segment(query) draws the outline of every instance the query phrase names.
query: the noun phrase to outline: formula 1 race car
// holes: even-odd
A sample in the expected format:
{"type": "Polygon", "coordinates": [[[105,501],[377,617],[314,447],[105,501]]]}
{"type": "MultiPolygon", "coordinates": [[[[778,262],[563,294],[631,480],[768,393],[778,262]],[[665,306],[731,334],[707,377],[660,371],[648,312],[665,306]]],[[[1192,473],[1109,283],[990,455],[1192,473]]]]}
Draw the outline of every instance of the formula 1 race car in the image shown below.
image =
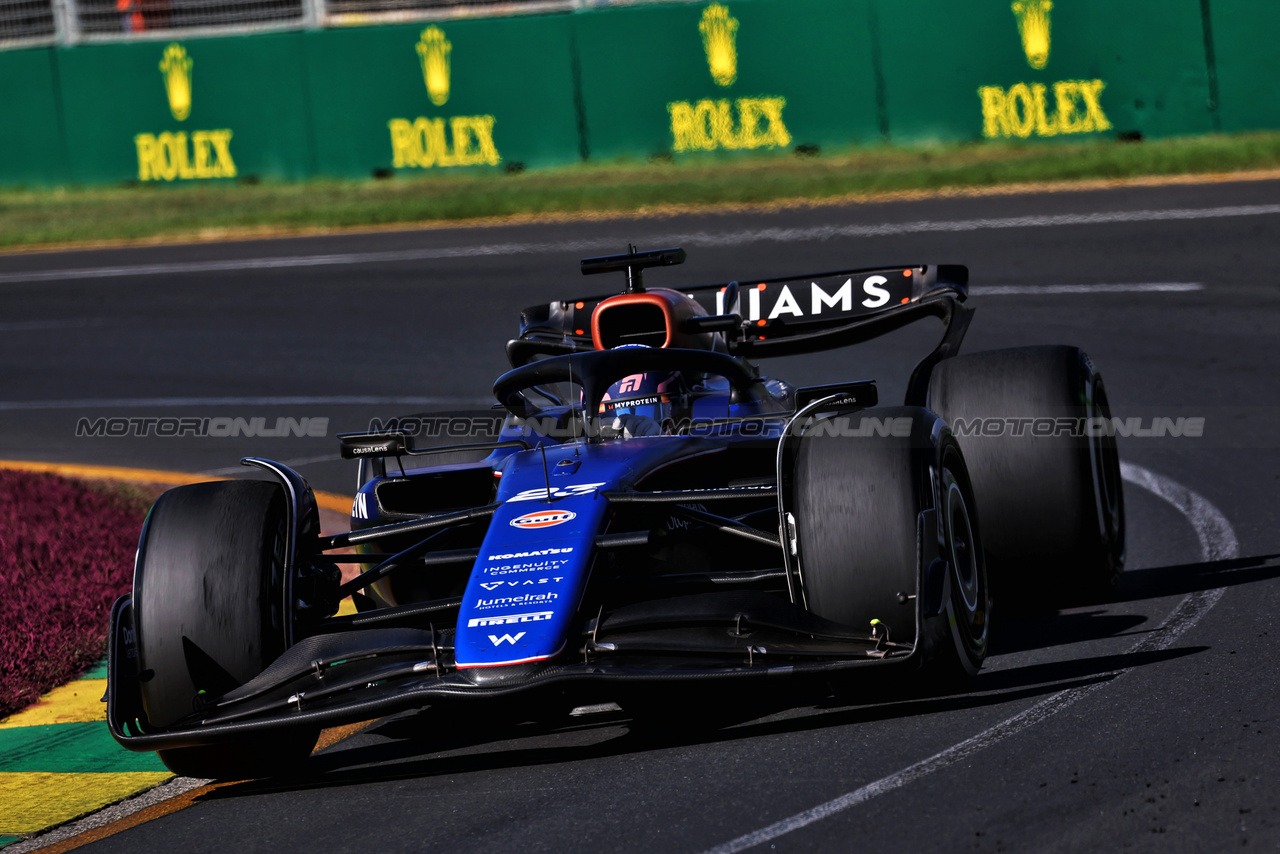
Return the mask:
{"type": "Polygon", "coordinates": [[[277,462],[248,458],[273,479],[207,483],[170,489],[154,504],[142,532],[132,593],[116,602],[111,619],[109,722],[115,738],[129,750],[154,751],[177,774],[239,778],[287,772],[309,754],[321,729],[416,708],[499,704],[513,697],[525,708],[607,703],[639,709],[672,683],[776,691],[804,679],[855,690],[871,673],[908,672],[954,687],[979,670],[988,649],[992,597],[1054,605],[1107,595],[1123,565],[1124,523],[1119,468],[1103,381],[1086,355],[1075,347],[1045,346],[956,355],[971,318],[964,266],[905,266],[699,287],[686,292],[643,287],[643,270],[683,262],[680,249],[637,252],[582,261],[583,274],[625,273],[623,293],[526,308],[506,351],[513,368],[495,381],[496,410],[421,436],[424,417],[384,430],[339,436],[344,457],[360,461],[351,532],[321,536],[314,494],[300,475],[277,462]],[[942,340],[913,370],[903,406],[880,407],[874,380],[802,388],[760,374],[752,359],[850,346],[929,316],[944,321],[942,340]],[[462,443],[450,438],[487,420],[492,434],[462,443]],[[357,613],[335,615],[348,595],[357,613]]]}

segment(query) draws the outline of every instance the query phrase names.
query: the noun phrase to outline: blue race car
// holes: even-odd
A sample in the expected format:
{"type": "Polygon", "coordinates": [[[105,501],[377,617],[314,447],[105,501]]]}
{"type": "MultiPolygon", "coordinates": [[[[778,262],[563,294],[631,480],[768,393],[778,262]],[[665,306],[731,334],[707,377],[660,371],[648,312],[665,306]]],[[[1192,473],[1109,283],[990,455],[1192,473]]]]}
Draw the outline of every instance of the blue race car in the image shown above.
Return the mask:
{"type": "Polygon", "coordinates": [[[173,772],[200,777],[240,778],[287,772],[308,756],[322,728],[428,706],[554,708],[617,702],[624,711],[654,705],[670,685],[763,692],[814,682],[856,692],[873,673],[911,673],[953,689],[978,670],[988,649],[992,600],[1043,607],[1107,596],[1124,564],[1124,521],[1119,469],[1103,381],[1086,355],[1074,347],[1046,346],[956,355],[971,318],[965,267],[910,265],[674,290],[644,287],[643,270],[683,262],[679,248],[640,252],[583,260],[583,274],[624,273],[623,292],[527,308],[506,351],[513,368],[495,382],[496,409],[466,418],[413,417],[376,432],[340,435],[343,456],[360,462],[350,533],[321,536],[315,497],[302,477],[282,464],[248,458],[272,479],[198,484],[169,490],[154,504],[141,535],[132,594],[117,601],[111,617],[109,720],[114,737],[129,750],[156,751],[173,772]],[[873,380],[801,388],[760,374],[752,359],[850,346],[927,317],[942,319],[943,338],[912,372],[903,406],[881,407],[873,380]],[[348,595],[358,612],[336,615],[348,595]]]}

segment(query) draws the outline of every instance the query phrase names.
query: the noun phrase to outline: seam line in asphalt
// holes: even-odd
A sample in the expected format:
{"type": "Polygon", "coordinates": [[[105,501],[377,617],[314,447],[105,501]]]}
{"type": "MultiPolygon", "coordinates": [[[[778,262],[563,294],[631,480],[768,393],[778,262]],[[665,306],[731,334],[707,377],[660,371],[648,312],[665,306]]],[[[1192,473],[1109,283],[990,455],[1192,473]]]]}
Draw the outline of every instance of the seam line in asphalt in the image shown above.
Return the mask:
{"type": "MultiPolygon", "coordinates": [[[[896,223],[830,225],[788,228],[778,227],[717,232],[700,231],[642,236],[645,242],[693,245],[703,247],[733,247],[763,242],[817,242],[841,238],[889,237],[910,234],[1200,220],[1280,214],[1280,204],[1178,209],[1159,209],[954,220],[930,220],[896,223]]],[[[0,285],[7,284],[144,276],[349,265],[532,254],[575,253],[596,250],[613,242],[602,239],[586,241],[515,242],[385,251],[248,258],[191,262],[124,265],[0,273],[0,285]]]]}
{"type": "MultiPolygon", "coordinates": [[[[1109,684],[1108,680],[1061,691],[976,735],[897,772],[819,805],[707,850],[702,854],[732,854],[757,846],[864,803],[966,759],[1053,716],[1109,684]]],[[[1236,558],[1239,552],[1238,540],[1226,517],[1204,497],[1174,481],[1134,464],[1122,463],[1123,480],[1152,493],[1173,506],[1193,527],[1200,543],[1202,560],[1206,562],[1236,558]]],[[[1223,595],[1225,587],[1188,594],[1157,629],[1126,651],[1129,655],[1166,649],[1201,619],[1223,595]]],[[[1122,668],[1112,673],[1112,678],[1122,676],[1130,668],[1122,668]]]]}

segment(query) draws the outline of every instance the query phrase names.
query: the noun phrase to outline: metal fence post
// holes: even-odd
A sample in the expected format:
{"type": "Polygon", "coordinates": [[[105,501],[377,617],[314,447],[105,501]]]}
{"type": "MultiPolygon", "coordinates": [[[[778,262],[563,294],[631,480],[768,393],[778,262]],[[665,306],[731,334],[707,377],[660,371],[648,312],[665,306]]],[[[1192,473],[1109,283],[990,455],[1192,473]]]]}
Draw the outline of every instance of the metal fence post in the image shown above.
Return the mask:
{"type": "Polygon", "coordinates": [[[303,0],[304,4],[304,9],[303,26],[307,28],[316,28],[324,26],[327,16],[326,0],[303,0]]]}
{"type": "Polygon", "coordinates": [[[56,43],[64,45],[72,45],[79,41],[79,24],[77,16],[76,0],[51,0],[56,43]]]}

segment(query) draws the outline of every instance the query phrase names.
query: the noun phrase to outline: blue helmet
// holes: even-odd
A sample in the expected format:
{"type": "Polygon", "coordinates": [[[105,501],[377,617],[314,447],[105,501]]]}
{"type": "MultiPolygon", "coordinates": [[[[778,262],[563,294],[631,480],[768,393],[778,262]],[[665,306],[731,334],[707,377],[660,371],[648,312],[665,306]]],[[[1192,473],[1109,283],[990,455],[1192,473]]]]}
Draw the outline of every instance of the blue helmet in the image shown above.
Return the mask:
{"type": "MultiPolygon", "coordinates": [[[[686,406],[687,387],[680,373],[669,371],[651,371],[630,375],[615,383],[606,391],[601,401],[599,411],[601,422],[607,427],[620,419],[633,423],[627,416],[653,420],[658,428],[643,435],[673,432],[677,421],[686,406]]],[[[634,344],[622,347],[643,347],[646,345],[634,344]]]]}

